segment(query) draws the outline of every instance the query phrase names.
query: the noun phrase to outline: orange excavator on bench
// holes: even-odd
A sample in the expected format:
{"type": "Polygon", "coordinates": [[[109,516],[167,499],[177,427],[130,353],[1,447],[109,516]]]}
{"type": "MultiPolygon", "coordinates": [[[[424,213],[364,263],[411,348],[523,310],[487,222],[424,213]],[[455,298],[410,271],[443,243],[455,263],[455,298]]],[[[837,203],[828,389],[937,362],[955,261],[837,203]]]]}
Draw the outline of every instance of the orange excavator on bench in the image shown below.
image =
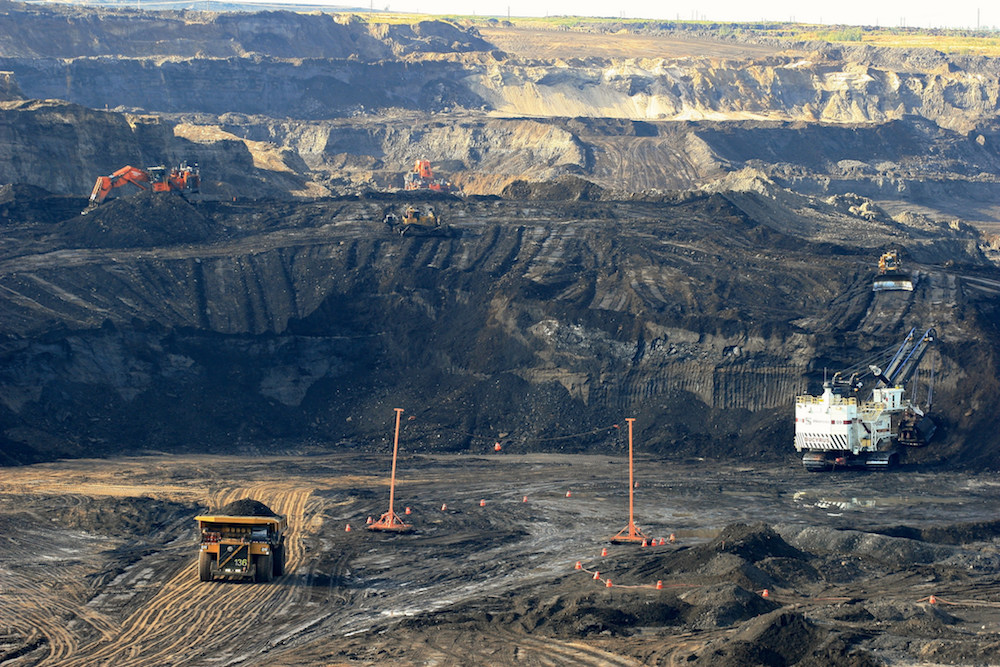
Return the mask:
{"type": "Polygon", "coordinates": [[[416,190],[427,189],[442,192],[450,192],[454,190],[453,184],[443,179],[435,178],[431,166],[430,161],[425,159],[418,159],[412,171],[405,174],[404,181],[405,190],[416,190]]]}
{"type": "Polygon", "coordinates": [[[199,192],[200,184],[200,175],[197,165],[190,166],[182,162],[180,166],[168,169],[164,166],[160,166],[143,169],[129,165],[121,168],[108,176],[101,176],[97,178],[85,213],[100,205],[114,188],[131,184],[143,190],[148,189],[146,185],[154,192],[199,192]]]}

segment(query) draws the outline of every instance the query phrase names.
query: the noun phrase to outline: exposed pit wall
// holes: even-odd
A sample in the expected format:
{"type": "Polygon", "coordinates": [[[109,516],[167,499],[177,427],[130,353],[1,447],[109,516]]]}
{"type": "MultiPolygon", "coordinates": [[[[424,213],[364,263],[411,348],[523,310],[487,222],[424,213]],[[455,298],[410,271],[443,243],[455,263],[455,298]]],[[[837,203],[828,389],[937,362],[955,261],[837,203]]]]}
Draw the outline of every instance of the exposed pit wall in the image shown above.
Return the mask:
{"type": "Polygon", "coordinates": [[[162,164],[197,163],[202,171],[202,191],[274,196],[302,186],[300,178],[289,178],[279,172],[255,169],[253,156],[244,142],[235,138],[225,138],[207,143],[200,143],[175,134],[173,124],[154,116],[103,112],[56,100],[15,100],[0,103],[0,183],[15,183],[36,185],[54,193],[88,196],[97,176],[109,174],[126,165],[145,167],[162,164]]]}
{"type": "Polygon", "coordinates": [[[301,318],[314,310],[334,290],[336,278],[320,247],[315,249],[285,250],[228,256],[181,258],[167,261],[135,259],[117,265],[113,258],[108,265],[103,253],[76,251],[82,264],[69,274],[59,268],[12,272],[1,278],[6,290],[15,297],[4,301],[2,306],[7,332],[29,336],[60,327],[60,322],[74,329],[94,329],[106,321],[123,325],[133,318],[169,327],[191,328],[221,334],[258,334],[283,332],[291,318],[301,318]]]}
{"type": "Polygon", "coordinates": [[[805,391],[807,364],[813,353],[808,337],[796,334],[784,339],[740,336],[729,337],[646,323],[643,339],[637,342],[615,339],[603,331],[546,319],[527,328],[526,333],[544,347],[529,344],[541,365],[517,371],[520,376],[532,383],[557,382],[574,398],[589,406],[607,408],[623,405],[640,405],[654,399],[685,393],[690,394],[712,409],[744,409],[752,412],[789,406],[790,398],[805,391]]]}
{"type": "Polygon", "coordinates": [[[0,69],[14,71],[25,95],[37,99],[61,99],[98,109],[136,109],[158,113],[260,114],[274,118],[323,119],[350,117],[364,112],[396,108],[429,111],[457,108],[479,109],[483,102],[458,82],[467,74],[462,64],[446,62],[361,61],[353,59],[283,59],[256,56],[243,58],[114,58],[36,59],[0,58],[0,69]]]}
{"type": "Polygon", "coordinates": [[[681,362],[668,364],[657,370],[646,369],[628,373],[620,384],[602,383],[585,394],[581,391],[580,399],[610,408],[623,403],[642,406],[658,399],[668,399],[683,393],[696,397],[708,408],[720,410],[741,409],[751,412],[788,407],[792,397],[803,392],[807,384],[804,378],[806,368],[793,366],[757,366],[752,359],[748,363],[721,366],[702,362],[681,362]]]}
{"type": "Polygon", "coordinates": [[[821,63],[799,60],[777,64],[755,64],[734,68],[731,63],[682,60],[626,60],[603,67],[563,67],[498,64],[466,78],[470,89],[496,111],[504,114],[538,116],[578,116],[665,120],[774,120],[840,123],[879,123],[909,115],[923,116],[951,129],[969,129],[982,119],[995,116],[1000,78],[961,71],[897,72],[849,62],[821,63]]]}
{"type": "Polygon", "coordinates": [[[9,71],[0,71],[0,102],[14,100],[22,99],[23,95],[18,86],[13,72],[9,71]]]}
{"type": "Polygon", "coordinates": [[[655,120],[774,120],[838,123],[880,123],[910,115],[922,116],[950,129],[969,130],[983,119],[995,117],[1000,90],[1000,76],[941,68],[931,71],[895,71],[849,61],[784,60],[741,65],[707,60],[628,60],[574,67],[472,58],[465,62],[334,59],[282,59],[256,56],[243,58],[139,59],[76,58],[71,60],[36,58],[1,58],[0,69],[14,71],[27,97],[64,99],[95,108],[136,107],[155,112],[243,113],[302,119],[329,119],[394,108],[424,111],[482,109],[513,116],[546,117],[598,117],[655,120]]]}
{"type": "Polygon", "coordinates": [[[432,166],[438,174],[445,175],[467,194],[490,194],[498,192],[513,179],[550,180],[568,171],[579,172],[587,166],[587,149],[573,133],[550,123],[526,119],[501,119],[477,117],[440,123],[425,118],[405,118],[354,125],[317,122],[270,130],[255,124],[247,127],[232,126],[234,132],[246,131],[247,136],[258,136],[263,132],[270,132],[274,142],[292,147],[315,172],[314,177],[336,179],[348,175],[377,187],[389,188],[402,186],[402,175],[418,159],[435,156],[432,166]]]}

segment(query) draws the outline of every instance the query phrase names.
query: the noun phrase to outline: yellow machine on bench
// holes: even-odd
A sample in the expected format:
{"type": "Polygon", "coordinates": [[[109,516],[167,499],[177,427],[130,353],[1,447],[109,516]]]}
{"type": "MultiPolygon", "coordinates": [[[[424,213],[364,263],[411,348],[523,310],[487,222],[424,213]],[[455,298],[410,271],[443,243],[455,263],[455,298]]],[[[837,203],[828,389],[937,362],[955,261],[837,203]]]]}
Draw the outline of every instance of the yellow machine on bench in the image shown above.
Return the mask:
{"type": "Polygon", "coordinates": [[[286,519],[281,516],[241,516],[209,515],[195,517],[199,524],[200,539],[199,575],[201,581],[211,581],[217,577],[228,577],[250,579],[259,582],[268,582],[275,576],[283,576],[285,565],[285,533],[287,529],[286,519]]]}

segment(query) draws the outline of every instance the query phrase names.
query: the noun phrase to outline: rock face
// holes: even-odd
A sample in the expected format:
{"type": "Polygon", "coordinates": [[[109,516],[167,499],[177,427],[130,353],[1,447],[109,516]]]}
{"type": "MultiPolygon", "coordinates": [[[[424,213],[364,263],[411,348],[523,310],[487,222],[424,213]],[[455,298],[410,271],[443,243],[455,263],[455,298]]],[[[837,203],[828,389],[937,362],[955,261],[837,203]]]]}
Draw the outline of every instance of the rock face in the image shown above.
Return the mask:
{"type": "Polygon", "coordinates": [[[5,3],[5,20],[19,27],[0,36],[0,70],[12,72],[0,86],[0,99],[62,99],[93,109],[136,110],[145,114],[101,114],[45,103],[4,104],[0,132],[0,182],[30,183],[60,194],[86,195],[96,176],[139,160],[149,165],[184,160],[201,164],[207,192],[226,197],[319,196],[402,186],[402,175],[416,159],[431,158],[436,169],[470,194],[498,194],[514,180],[551,181],[563,176],[580,176],[618,194],[701,187],[731,171],[753,166],[780,185],[812,194],[859,194],[877,201],[894,216],[918,204],[940,219],[961,219],[990,226],[1000,213],[1000,175],[996,110],[1000,82],[994,60],[915,51],[809,44],[747,47],[744,60],[722,55],[672,51],[669,57],[607,57],[585,53],[570,59],[501,52],[472,29],[441,22],[389,25],[286,12],[232,14],[108,11],[5,3]]]}
{"type": "Polygon", "coordinates": [[[433,21],[420,22],[412,26],[367,24],[359,21],[341,22],[331,15],[319,13],[307,15],[281,11],[223,14],[200,12],[177,12],[103,11],[70,7],[44,8],[38,6],[4,1],[0,6],[8,23],[22,29],[5,31],[0,38],[0,53],[19,58],[92,58],[109,57],[241,58],[261,55],[278,58],[306,58],[379,60],[412,53],[465,52],[491,48],[473,31],[463,30],[452,24],[433,21]]]}
{"type": "Polygon", "coordinates": [[[316,119],[352,114],[361,109],[405,109],[484,108],[515,116],[594,117],[654,120],[772,120],[841,123],[880,123],[913,115],[930,119],[944,127],[969,131],[984,117],[995,115],[1000,82],[993,64],[982,59],[949,60],[931,51],[926,58],[901,61],[875,49],[825,49],[776,54],[739,64],[707,58],[605,60],[593,57],[571,64],[506,58],[473,31],[430,20],[409,26],[337,23],[330,15],[306,16],[285,12],[254,14],[119,14],[70,16],[32,7],[10,12],[9,19],[23,27],[0,38],[0,68],[15,71],[27,96],[64,99],[97,108],[123,106],[161,112],[241,113],[316,119]],[[469,54],[463,59],[440,59],[439,54],[469,54]]]}
{"type": "Polygon", "coordinates": [[[417,419],[407,427],[412,449],[476,450],[503,438],[509,451],[582,450],[621,446],[611,426],[627,413],[638,416],[644,451],[674,455],[791,456],[789,404],[794,394],[817,389],[825,367],[842,368],[898,342],[901,328],[935,322],[942,342],[936,349],[936,405],[948,439],[925,457],[973,455],[962,446],[989,422],[996,395],[992,334],[978,322],[993,317],[991,270],[978,252],[972,229],[909,230],[887,217],[868,218],[744,175],[758,190],[695,193],[652,201],[435,201],[436,210],[460,233],[451,238],[401,238],[380,222],[392,200],[188,205],[168,195],[142,195],[109,204],[89,228],[86,216],[61,225],[18,223],[9,228],[13,244],[0,265],[2,332],[1,412],[9,460],[147,448],[219,451],[338,443],[363,447],[381,441],[366,416],[402,405],[417,419]],[[869,287],[878,247],[906,247],[910,261],[921,263],[917,292],[874,294],[869,287]],[[209,234],[151,246],[173,218],[209,234]],[[148,236],[111,226],[120,213],[135,228],[148,236]],[[940,267],[943,251],[965,269],[940,267]]]}
{"type": "Polygon", "coordinates": [[[942,343],[932,353],[944,444],[914,457],[970,462],[996,451],[991,420],[996,408],[996,238],[980,233],[996,220],[1000,179],[993,64],[933,55],[896,59],[879,50],[763,49],[737,64],[713,57],[536,59],[501,53],[473,30],[435,21],[395,27],[288,13],[232,14],[113,12],[4,3],[4,18],[20,28],[0,35],[0,82],[0,184],[0,269],[0,449],[5,463],[146,449],[232,451],[371,445],[380,439],[367,416],[404,404],[415,449],[471,450],[504,439],[512,448],[605,451],[622,445],[612,425],[635,414],[646,450],[667,455],[791,456],[789,406],[796,393],[816,389],[825,368],[845,369],[894,344],[912,326],[936,326],[942,343]],[[185,162],[201,166],[202,200],[127,192],[86,216],[79,215],[96,177],[128,164],[144,166],[185,162]],[[402,238],[380,222],[408,203],[434,207],[455,233],[445,238],[402,238]],[[472,198],[397,194],[404,171],[424,157],[472,198]],[[914,293],[872,294],[870,282],[878,255],[896,247],[918,278],[914,293]]]}
{"type": "Polygon", "coordinates": [[[18,86],[14,77],[13,72],[5,71],[0,71],[0,102],[21,99],[23,96],[18,86]]]}

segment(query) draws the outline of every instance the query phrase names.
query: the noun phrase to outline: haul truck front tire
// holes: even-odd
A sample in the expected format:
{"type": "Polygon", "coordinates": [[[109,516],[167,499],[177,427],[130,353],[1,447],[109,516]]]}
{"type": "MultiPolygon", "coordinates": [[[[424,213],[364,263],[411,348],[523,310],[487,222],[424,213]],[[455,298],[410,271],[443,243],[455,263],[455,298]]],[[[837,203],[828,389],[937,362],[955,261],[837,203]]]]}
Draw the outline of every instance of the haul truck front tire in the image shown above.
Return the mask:
{"type": "Polygon", "coordinates": [[[268,582],[272,580],[273,576],[273,569],[272,556],[269,554],[262,554],[257,556],[256,561],[256,568],[254,577],[256,582],[268,582]]]}
{"type": "Polygon", "coordinates": [[[212,565],[212,555],[205,551],[199,553],[199,577],[202,582],[212,581],[211,565],[212,565]]]}

